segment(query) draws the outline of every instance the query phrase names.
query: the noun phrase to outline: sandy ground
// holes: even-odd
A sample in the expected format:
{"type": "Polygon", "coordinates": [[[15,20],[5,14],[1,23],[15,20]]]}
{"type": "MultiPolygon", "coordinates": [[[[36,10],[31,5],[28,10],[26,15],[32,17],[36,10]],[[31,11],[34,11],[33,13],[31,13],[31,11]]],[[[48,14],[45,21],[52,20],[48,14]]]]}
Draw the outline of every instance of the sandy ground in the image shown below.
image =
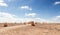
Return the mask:
{"type": "Polygon", "coordinates": [[[60,27],[59,29],[60,25],[56,26],[53,27],[53,24],[51,28],[51,25],[49,28],[49,25],[44,25],[46,26],[42,25],[38,25],[34,26],[28,25],[20,25],[16,26],[6,27],[0,29],[0,35],[60,35],[60,27]]]}

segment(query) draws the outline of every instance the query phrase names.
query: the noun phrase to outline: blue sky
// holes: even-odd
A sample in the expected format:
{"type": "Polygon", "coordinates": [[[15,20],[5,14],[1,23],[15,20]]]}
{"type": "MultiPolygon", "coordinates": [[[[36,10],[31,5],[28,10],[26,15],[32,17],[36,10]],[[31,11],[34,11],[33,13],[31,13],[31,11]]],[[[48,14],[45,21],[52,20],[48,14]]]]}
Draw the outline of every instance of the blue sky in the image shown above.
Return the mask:
{"type": "Polygon", "coordinates": [[[11,21],[12,22],[13,21],[13,22],[18,22],[18,21],[21,21],[21,20],[24,21],[25,20],[25,21],[28,21],[28,18],[29,20],[36,20],[37,21],[38,20],[38,21],[43,21],[43,22],[59,22],[60,20],[59,19],[60,19],[60,0],[0,0],[0,16],[1,18],[0,18],[1,20],[0,20],[1,22],[8,22],[8,21],[10,22],[11,21]],[[14,21],[14,20],[16,20],[14,21]],[[3,17],[2,16],[3,16],[3,17]],[[37,19],[36,19],[37,18],[37,19]]]}

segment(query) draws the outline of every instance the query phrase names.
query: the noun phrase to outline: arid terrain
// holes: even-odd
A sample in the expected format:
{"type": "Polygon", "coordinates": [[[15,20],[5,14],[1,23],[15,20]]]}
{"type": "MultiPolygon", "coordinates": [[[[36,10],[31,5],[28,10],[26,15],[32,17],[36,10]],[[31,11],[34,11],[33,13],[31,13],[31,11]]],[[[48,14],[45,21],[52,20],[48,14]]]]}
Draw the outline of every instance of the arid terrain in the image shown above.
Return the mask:
{"type": "Polygon", "coordinates": [[[43,24],[39,23],[34,23],[35,26],[32,25],[32,23],[24,23],[22,24],[23,23],[18,24],[20,23],[16,23],[12,24],[14,23],[8,24],[7,25],[9,26],[5,27],[4,28],[4,23],[1,23],[0,26],[0,35],[60,35],[60,24],[58,23],[41,23],[43,24]]]}

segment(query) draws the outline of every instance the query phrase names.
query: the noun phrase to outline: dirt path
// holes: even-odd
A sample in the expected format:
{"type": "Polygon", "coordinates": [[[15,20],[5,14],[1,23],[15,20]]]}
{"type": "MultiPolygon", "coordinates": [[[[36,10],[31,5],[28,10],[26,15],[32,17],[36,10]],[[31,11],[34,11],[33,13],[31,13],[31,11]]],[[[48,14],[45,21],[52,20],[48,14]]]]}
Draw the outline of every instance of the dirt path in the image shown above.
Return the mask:
{"type": "Polygon", "coordinates": [[[19,26],[15,26],[7,27],[1,28],[0,31],[1,32],[13,29],[15,29],[28,26],[29,25],[17,25],[19,26]]]}

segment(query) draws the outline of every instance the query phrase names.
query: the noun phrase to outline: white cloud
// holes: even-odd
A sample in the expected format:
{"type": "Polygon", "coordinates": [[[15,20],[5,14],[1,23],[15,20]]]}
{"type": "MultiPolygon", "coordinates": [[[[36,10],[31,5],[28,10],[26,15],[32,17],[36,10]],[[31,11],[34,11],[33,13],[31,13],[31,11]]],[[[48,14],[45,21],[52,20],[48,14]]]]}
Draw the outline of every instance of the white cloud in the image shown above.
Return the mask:
{"type": "Polygon", "coordinates": [[[5,2],[2,0],[0,0],[0,2],[5,2]]]}
{"type": "Polygon", "coordinates": [[[56,16],[52,19],[55,20],[56,20],[60,19],[60,16],[56,16]]]}
{"type": "Polygon", "coordinates": [[[4,12],[0,12],[0,23],[3,22],[1,23],[8,22],[10,23],[19,22],[17,23],[22,22],[32,21],[41,22],[48,22],[44,19],[38,18],[20,18],[15,15],[8,13],[4,12]]]}
{"type": "Polygon", "coordinates": [[[3,1],[5,0],[0,0],[0,6],[2,6],[7,7],[8,5],[3,1]]]}
{"type": "Polygon", "coordinates": [[[54,3],[55,5],[60,4],[60,1],[54,3]]]}
{"type": "Polygon", "coordinates": [[[4,17],[11,18],[14,16],[16,15],[8,14],[10,13],[0,12],[0,16],[4,17]]]}
{"type": "Polygon", "coordinates": [[[40,22],[50,22],[48,20],[40,18],[35,18],[35,21],[40,22]]]}
{"type": "Polygon", "coordinates": [[[4,12],[0,12],[0,22],[21,22],[23,20],[21,19],[15,15],[8,13],[4,12]]]}
{"type": "Polygon", "coordinates": [[[60,23],[60,16],[57,16],[53,17],[50,21],[50,22],[55,23],[60,23]]]}
{"type": "Polygon", "coordinates": [[[20,8],[22,9],[31,10],[33,9],[29,6],[21,6],[20,8]]]}
{"type": "Polygon", "coordinates": [[[6,7],[9,6],[5,3],[0,3],[0,6],[4,6],[6,7]]]}
{"type": "Polygon", "coordinates": [[[24,20],[22,21],[26,22],[33,21],[38,22],[42,22],[40,23],[45,22],[49,22],[47,20],[40,18],[24,18],[24,20]]]}
{"type": "Polygon", "coordinates": [[[27,13],[29,14],[25,13],[25,16],[30,16],[34,17],[38,14],[34,13],[27,13]]]}

